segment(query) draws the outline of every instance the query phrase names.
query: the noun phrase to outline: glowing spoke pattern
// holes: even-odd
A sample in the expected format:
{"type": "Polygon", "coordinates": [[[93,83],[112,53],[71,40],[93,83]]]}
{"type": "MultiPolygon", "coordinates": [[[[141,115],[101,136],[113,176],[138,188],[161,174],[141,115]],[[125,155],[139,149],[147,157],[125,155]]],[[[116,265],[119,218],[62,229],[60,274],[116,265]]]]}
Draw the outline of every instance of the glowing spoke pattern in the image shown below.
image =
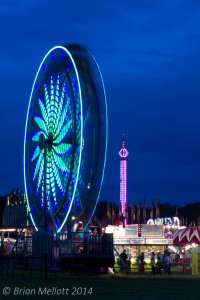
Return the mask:
{"type": "MultiPolygon", "coordinates": [[[[56,184],[64,196],[64,181],[61,179],[62,173],[69,173],[68,160],[64,160],[62,157],[66,152],[71,150],[72,144],[61,143],[68,135],[72,129],[72,120],[66,120],[66,116],[70,116],[69,105],[64,108],[65,118],[63,116],[63,112],[61,108],[58,111],[59,87],[59,74],[56,79],[51,76],[49,85],[49,89],[46,83],[44,87],[44,93],[45,97],[44,104],[39,98],[38,101],[41,115],[34,116],[34,120],[38,128],[38,132],[33,136],[32,141],[39,143],[39,139],[41,135],[48,138],[48,137],[52,139],[52,144],[48,147],[47,156],[47,164],[46,175],[47,179],[46,186],[48,202],[49,203],[52,194],[54,202],[57,206],[56,193],[56,184]],[[64,127],[58,126],[55,129],[55,120],[59,120],[62,119],[61,123],[64,127]]],[[[33,177],[33,180],[37,180],[37,192],[42,184],[41,177],[42,179],[42,172],[38,173],[39,170],[43,169],[44,165],[44,149],[40,150],[39,146],[36,146],[32,156],[32,161],[36,160],[36,165],[33,177]]],[[[63,98],[67,97],[66,96],[66,89],[61,91],[63,104],[63,98]]],[[[42,206],[43,204],[43,198],[42,200],[42,206]]]]}
{"type": "Polygon", "coordinates": [[[43,155],[44,154],[40,152],[40,154],[36,164],[33,176],[33,179],[34,181],[40,169],[44,167],[43,155]]]}
{"type": "Polygon", "coordinates": [[[39,140],[40,135],[45,132],[41,131],[39,131],[35,133],[32,138],[32,141],[34,141],[38,142],[39,140]]]}
{"type": "Polygon", "coordinates": [[[69,144],[63,143],[58,145],[57,144],[57,148],[56,146],[54,150],[57,154],[69,154],[71,151],[71,146],[69,144]]]}
{"type": "Polygon", "coordinates": [[[84,48],[78,45],[70,45],[66,47],[60,46],[52,48],[45,56],[39,68],[35,78],[31,93],[26,121],[24,144],[24,181],[29,213],[33,224],[36,230],[45,229],[45,219],[49,229],[58,232],[65,228],[66,221],[73,215],[77,220],[82,220],[85,227],[89,223],[97,204],[103,179],[107,146],[107,110],[103,83],[100,71],[93,56],[84,48]]]}

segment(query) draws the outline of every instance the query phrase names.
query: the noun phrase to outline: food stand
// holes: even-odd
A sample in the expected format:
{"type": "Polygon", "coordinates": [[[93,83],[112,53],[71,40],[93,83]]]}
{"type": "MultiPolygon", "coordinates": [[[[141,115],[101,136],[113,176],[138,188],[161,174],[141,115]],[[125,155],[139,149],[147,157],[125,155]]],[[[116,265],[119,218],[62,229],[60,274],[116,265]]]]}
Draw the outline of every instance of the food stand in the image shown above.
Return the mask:
{"type": "Polygon", "coordinates": [[[156,255],[159,251],[159,253],[164,253],[164,249],[166,249],[169,245],[173,246],[173,239],[165,236],[165,231],[163,225],[134,224],[132,225],[127,225],[123,227],[123,225],[115,226],[110,225],[106,227],[106,233],[113,233],[114,241],[115,256],[117,263],[120,259],[119,257],[125,248],[131,266],[136,266],[137,268],[139,263],[138,258],[143,251],[144,255],[144,260],[148,267],[149,267],[151,252],[154,251],[156,255]]]}

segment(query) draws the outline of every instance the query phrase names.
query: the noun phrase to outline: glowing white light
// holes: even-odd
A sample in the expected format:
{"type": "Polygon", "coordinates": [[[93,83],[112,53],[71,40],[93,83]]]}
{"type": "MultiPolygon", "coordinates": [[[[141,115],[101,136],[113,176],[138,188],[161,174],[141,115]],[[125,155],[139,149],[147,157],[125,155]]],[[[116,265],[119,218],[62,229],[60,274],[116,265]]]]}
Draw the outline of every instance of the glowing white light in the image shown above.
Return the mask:
{"type": "Polygon", "coordinates": [[[173,246],[168,246],[169,249],[176,253],[177,251],[177,249],[173,246]]]}

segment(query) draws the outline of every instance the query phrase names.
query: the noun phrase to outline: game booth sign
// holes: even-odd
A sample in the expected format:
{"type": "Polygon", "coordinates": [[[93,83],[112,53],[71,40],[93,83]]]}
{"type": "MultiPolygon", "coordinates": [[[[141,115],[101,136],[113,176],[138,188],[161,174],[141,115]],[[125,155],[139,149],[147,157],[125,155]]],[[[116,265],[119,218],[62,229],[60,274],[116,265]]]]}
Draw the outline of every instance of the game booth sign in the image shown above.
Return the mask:
{"type": "Polygon", "coordinates": [[[192,275],[200,275],[200,228],[198,227],[188,227],[190,228],[185,228],[177,230],[173,235],[173,245],[176,246],[181,246],[183,249],[183,271],[186,272],[191,272],[192,270],[192,275]]]}

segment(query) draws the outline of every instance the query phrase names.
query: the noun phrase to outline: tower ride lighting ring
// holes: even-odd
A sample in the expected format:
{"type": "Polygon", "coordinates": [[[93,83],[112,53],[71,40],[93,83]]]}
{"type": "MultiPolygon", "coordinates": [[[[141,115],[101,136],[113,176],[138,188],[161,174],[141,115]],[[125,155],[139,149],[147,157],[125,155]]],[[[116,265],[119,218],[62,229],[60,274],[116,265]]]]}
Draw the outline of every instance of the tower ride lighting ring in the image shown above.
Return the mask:
{"type": "Polygon", "coordinates": [[[80,45],[70,44],[70,45],[53,47],[45,56],[40,65],[34,81],[29,102],[26,120],[24,144],[24,175],[25,189],[30,217],[36,230],[49,229],[58,232],[65,229],[65,224],[73,218],[77,222],[81,221],[85,227],[88,225],[95,210],[99,197],[104,174],[107,146],[107,107],[103,80],[98,66],[93,56],[87,49],[80,45]]]}

